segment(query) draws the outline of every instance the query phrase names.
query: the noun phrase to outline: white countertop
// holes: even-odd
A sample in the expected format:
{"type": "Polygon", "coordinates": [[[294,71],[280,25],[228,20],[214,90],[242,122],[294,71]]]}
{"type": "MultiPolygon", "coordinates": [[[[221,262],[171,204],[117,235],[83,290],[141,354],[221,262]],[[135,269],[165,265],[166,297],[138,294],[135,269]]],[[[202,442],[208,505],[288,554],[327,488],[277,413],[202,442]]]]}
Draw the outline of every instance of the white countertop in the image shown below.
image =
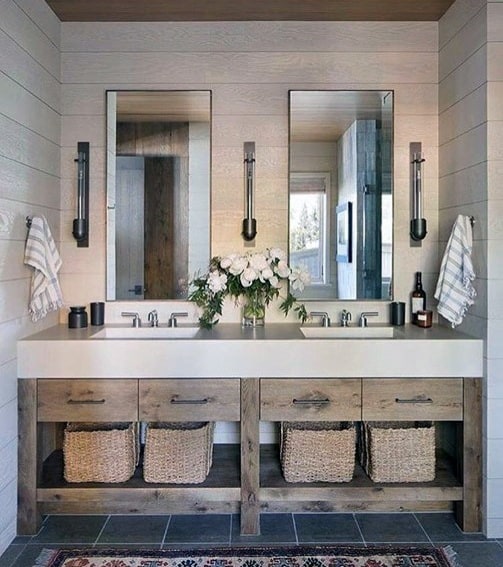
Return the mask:
{"type": "Polygon", "coordinates": [[[239,324],[219,324],[210,330],[200,330],[192,339],[129,339],[91,338],[104,327],[90,327],[83,329],[68,329],[66,325],[58,325],[18,341],[18,377],[23,378],[121,378],[304,377],[332,378],[343,377],[482,377],[483,342],[445,327],[435,326],[427,330],[410,325],[394,328],[394,338],[328,339],[306,339],[299,329],[299,324],[280,324],[267,324],[264,328],[244,329],[239,324]]]}

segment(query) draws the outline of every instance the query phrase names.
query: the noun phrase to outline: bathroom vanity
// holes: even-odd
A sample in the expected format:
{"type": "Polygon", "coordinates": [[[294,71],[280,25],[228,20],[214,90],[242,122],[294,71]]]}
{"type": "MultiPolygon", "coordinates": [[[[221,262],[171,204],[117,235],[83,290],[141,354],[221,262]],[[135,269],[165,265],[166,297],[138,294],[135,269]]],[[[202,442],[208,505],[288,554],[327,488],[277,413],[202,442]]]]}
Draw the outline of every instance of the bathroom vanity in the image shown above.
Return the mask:
{"type": "Polygon", "coordinates": [[[146,514],[240,512],[242,534],[259,534],[261,512],[380,510],[455,510],[460,527],[466,531],[480,531],[481,465],[481,402],[482,342],[446,328],[436,327],[426,330],[408,326],[396,328],[386,337],[307,339],[296,324],[272,324],[260,329],[243,329],[238,325],[220,324],[210,331],[199,330],[190,338],[166,338],[122,336],[120,330],[102,333],[99,329],[70,329],[59,325],[18,342],[19,408],[19,485],[18,534],[35,534],[43,514],[115,513],[146,514]],[[396,484],[373,483],[357,463],[353,480],[348,483],[288,483],[282,478],[277,445],[260,445],[260,421],[275,422],[292,421],[430,420],[448,425],[454,433],[454,450],[438,455],[435,481],[424,483],[396,484]],[[147,484],[138,473],[124,484],[69,484],[62,479],[62,428],[66,421],[231,421],[240,423],[240,444],[215,444],[212,470],[204,483],[197,485],[147,484]]]}

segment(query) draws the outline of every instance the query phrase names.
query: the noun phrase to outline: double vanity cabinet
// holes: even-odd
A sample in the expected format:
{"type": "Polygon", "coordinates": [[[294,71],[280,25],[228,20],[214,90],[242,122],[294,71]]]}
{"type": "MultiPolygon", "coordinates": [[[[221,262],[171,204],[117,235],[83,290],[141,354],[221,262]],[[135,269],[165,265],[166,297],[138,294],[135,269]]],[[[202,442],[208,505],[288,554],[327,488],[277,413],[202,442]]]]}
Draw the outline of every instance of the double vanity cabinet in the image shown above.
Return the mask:
{"type": "Polygon", "coordinates": [[[481,461],[481,402],[482,342],[441,327],[427,330],[406,327],[395,330],[393,337],[384,339],[305,339],[296,325],[274,324],[258,330],[244,329],[237,325],[221,325],[187,339],[92,338],[96,331],[58,326],[18,342],[19,406],[19,484],[18,533],[35,534],[43,514],[115,513],[130,514],[207,513],[241,513],[241,534],[259,534],[261,513],[314,511],[437,510],[454,509],[463,531],[480,531],[481,461]],[[438,453],[435,481],[423,483],[373,483],[357,463],[353,480],[348,483],[286,483],[281,474],[278,445],[260,444],[260,423],[287,421],[434,421],[448,429],[452,450],[438,453]],[[143,481],[140,468],[130,481],[118,484],[68,483],[63,480],[62,429],[66,421],[98,422],[207,421],[240,422],[240,444],[215,444],[213,465],[205,482],[196,485],[152,484],[143,481]]]}

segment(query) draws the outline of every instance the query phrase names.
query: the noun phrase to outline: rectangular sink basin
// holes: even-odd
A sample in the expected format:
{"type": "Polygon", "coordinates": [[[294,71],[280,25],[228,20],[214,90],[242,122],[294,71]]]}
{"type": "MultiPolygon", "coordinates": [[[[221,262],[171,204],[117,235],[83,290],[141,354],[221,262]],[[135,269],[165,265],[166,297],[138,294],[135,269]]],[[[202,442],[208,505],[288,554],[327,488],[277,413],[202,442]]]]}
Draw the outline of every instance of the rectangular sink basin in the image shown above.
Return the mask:
{"type": "Polygon", "coordinates": [[[306,338],[318,339],[325,338],[335,339],[374,338],[393,338],[393,326],[375,326],[361,327],[355,326],[343,327],[339,327],[300,327],[300,329],[306,338]]]}
{"type": "Polygon", "coordinates": [[[142,327],[138,328],[132,327],[106,327],[93,335],[91,338],[102,339],[189,339],[194,337],[199,330],[199,327],[180,326],[178,327],[142,327]]]}

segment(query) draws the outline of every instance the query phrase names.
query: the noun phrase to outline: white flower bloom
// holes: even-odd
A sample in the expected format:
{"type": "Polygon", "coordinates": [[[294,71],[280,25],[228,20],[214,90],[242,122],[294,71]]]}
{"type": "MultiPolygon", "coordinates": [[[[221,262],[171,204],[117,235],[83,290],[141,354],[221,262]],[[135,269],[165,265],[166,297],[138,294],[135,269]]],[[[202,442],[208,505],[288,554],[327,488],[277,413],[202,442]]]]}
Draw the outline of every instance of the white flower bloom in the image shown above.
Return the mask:
{"type": "Polygon", "coordinates": [[[250,267],[259,272],[264,270],[269,267],[269,264],[265,255],[257,253],[258,254],[253,254],[249,259],[249,263],[250,267]]]}
{"type": "Polygon", "coordinates": [[[231,254],[222,258],[220,261],[220,266],[224,269],[228,269],[232,264],[237,257],[239,255],[235,254],[231,254]]]}
{"type": "Polygon", "coordinates": [[[269,254],[272,260],[286,260],[286,253],[280,248],[272,248],[269,250],[269,254]]]}
{"type": "Polygon", "coordinates": [[[289,277],[293,290],[302,292],[307,284],[310,283],[310,276],[308,272],[296,266],[292,271],[289,277]]]}
{"type": "Polygon", "coordinates": [[[212,271],[208,276],[208,285],[210,289],[213,293],[217,293],[221,291],[225,290],[227,282],[227,274],[221,274],[217,271],[212,271]]]}
{"type": "Polygon", "coordinates": [[[229,272],[234,275],[238,275],[242,273],[247,267],[248,265],[248,261],[246,257],[240,256],[236,256],[233,260],[232,264],[229,268],[229,272]]]}
{"type": "Polygon", "coordinates": [[[286,278],[290,275],[291,271],[287,264],[285,260],[280,260],[277,265],[275,269],[276,274],[281,278],[286,278]]]}
{"type": "Polygon", "coordinates": [[[264,282],[268,280],[271,280],[272,277],[274,277],[274,272],[269,266],[267,267],[261,271],[259,277],[262,282],[264,282]]]}
{"type": "Polygon", "coordinates": [[[278,277],[274,275],[269,279],[270,284],[273,288],[277,289],[281,288],[281,283],[278,277]]]}
{"type": "Polygon", "coordinates": [[[251,268],[247,268],[241,273],[240,277],[240,281],[244,288],[250,287],[253,282],[257,279],[258,275],[256,271],[251,268]]]}

